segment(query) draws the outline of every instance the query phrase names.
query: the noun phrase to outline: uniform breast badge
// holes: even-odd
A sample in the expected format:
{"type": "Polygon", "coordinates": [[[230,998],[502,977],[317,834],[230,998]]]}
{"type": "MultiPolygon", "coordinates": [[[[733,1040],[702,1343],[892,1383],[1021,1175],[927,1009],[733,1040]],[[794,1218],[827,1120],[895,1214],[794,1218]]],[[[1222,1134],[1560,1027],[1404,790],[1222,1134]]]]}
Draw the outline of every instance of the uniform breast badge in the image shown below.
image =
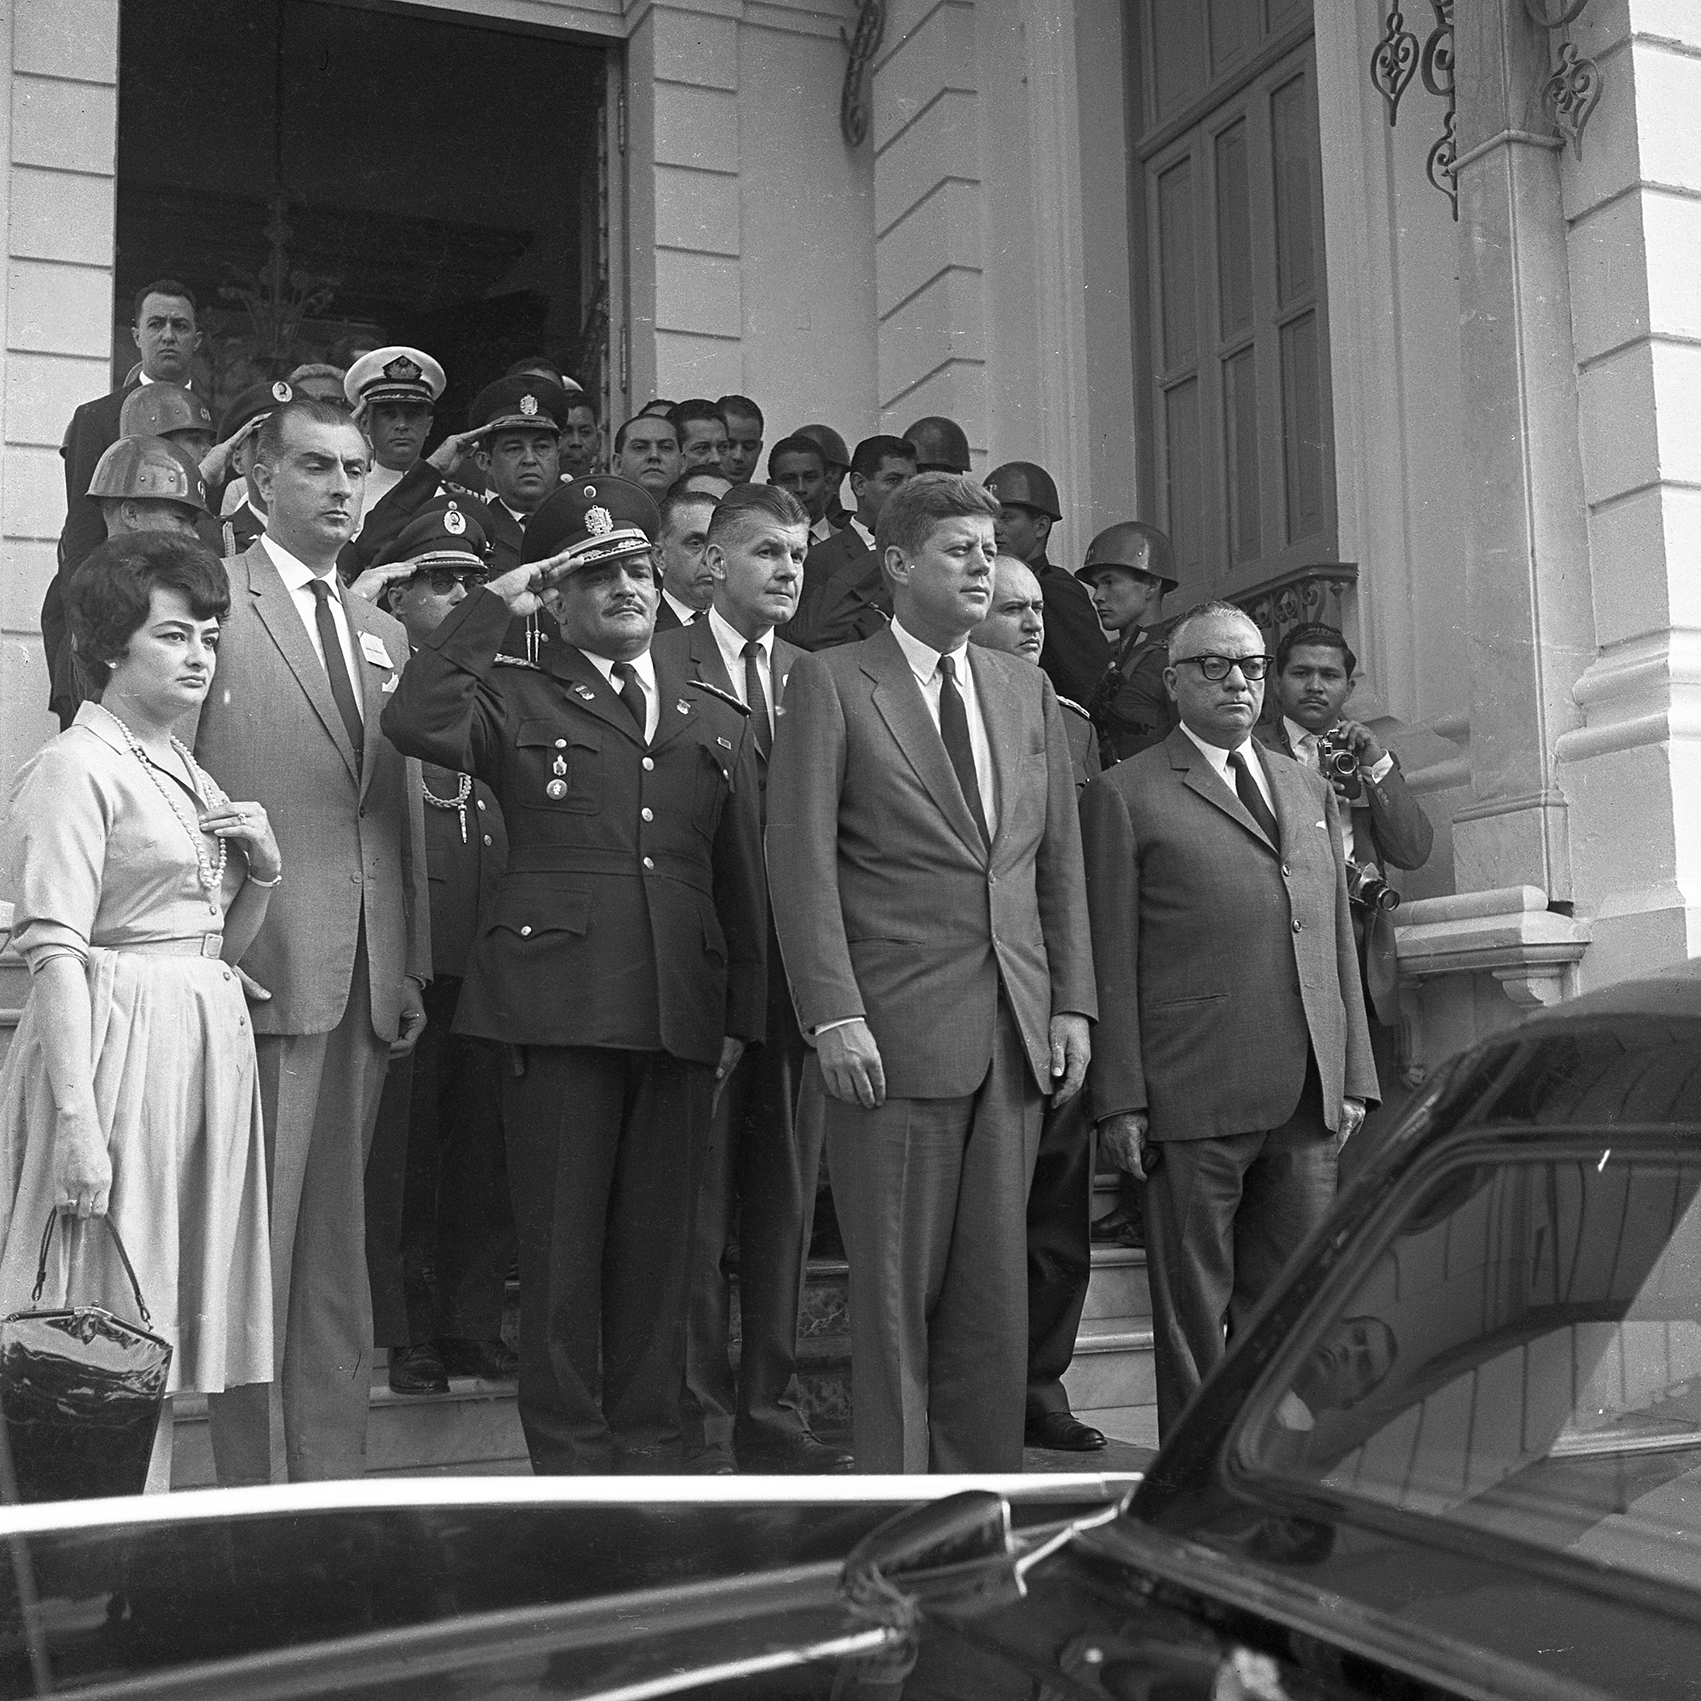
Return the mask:
{"type": "Polygon", "coordinates": [[[568,770],[566,761],[558,751],[552,763],[552,772],[554,776],[546,786],[546,795],[553,801],[559,801],[565,797],[568,789],[565,776],[568,770]]]}

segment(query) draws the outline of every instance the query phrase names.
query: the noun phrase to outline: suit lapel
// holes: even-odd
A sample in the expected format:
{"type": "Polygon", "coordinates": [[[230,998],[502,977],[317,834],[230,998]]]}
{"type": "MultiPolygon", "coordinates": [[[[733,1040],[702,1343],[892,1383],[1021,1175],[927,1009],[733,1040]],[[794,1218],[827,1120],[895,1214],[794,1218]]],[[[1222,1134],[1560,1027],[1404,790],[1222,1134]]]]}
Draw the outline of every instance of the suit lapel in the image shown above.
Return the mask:
{"type": "MultiPolygon", "coordinates": [[[[1257,842],[1273,854],[1280,854],[1241,802],[1233,789],[1216,771],[1183,731],[1179,729],[1169,735],[1165,745],[1173,769],[1184,771],[1183,782],[1187,788],[1228,815],[1254,837],[1257,842]]],[[[1288,824],[1278,807],[1277,814],[1278,825],[1285,833],[1288,824]]],[[[1265,763],[1265,773],[1269,775],[1269,764],[1265,763]]],[[[1272,781],[1272,794],[1277,791],[1272,781]]]]}
{"type": "Polygon", "coordinates": [[[384,635],[378,628],[373,610],[358,596],[344,595],[343,605],[355,643],[365,734],[363,738],[361,792],[363,797],[371,781],[380,731],[380,718],[385,701],[382,686],[386,678],[394,676],[398,664],[384,635]],[[364,649],[369,636],[384,646],[385,653],[390,656],[390,672],[386,674],[368,660],[364,649]]]}
{"type": "Polygon", "coordinates": [[[786,687],[791,670],[804,651],[776,636],[771,657],[771,670],[776,711],[783,702],[786,687]]]}
{"type": "Polygon", "coordinates": [[[988,855],[978,827],[968,807],[918,683],[897,640],[888,629],[865,642],[861,669],[870,680],[872,701],[909,764],[965,845],[981,860],[988,855]]]}
{"type": "MultiPolygon", "coordinates": [[[[971,644],[966,653],[980,713],[987,734],[994,784],[1013,779],[1020,771],[1022,704],[1015,692],[1001,689],[992,664],[971,644]]],[[[998,826],[994,835],[994,846],[1007,830],[1015,811],[1003,797],[983,800],[993,807],[998,817],[998,826]]]]}
{"type": "Polygon", "coordinates": [[[562,684],[568,696],[624,736],[641,745],[644,739],[610,683],[582,652],[564,640],[550,646],[542,652],[540,665],[562,684]]]}
{"type": "MultiPolygon", "coordinates": [[[[686,675],[673,667],[671,656],[660,656],[652,649],[651,654],[655,672],[660,712],[656,733],[650,749],[659,749],[694,724],[697,714],[697,699],[693,693],[685,689],[686,675]]],[[[707,679],[697,646],[694,641],[691,650],[698,675],[707,679]]],[[[726,671],[723,666],[719,671],[720,678],[710,678],[709,682],[718,686],[726,671]]],[[[709,648],[719,650],[710,637],[709,648]]],[[[694,626],[692,630],[693,639],[698,637],[694,626]]]]}
{"type": "Polygon", "coordinates": [[[302,616],[262,542],[256,541],[243,558],[248,570],[248,582],[260,618],[339,751],[356,783],[360,783],[359,765],[330,688],[329,677],[307,633],[302,616]]]}

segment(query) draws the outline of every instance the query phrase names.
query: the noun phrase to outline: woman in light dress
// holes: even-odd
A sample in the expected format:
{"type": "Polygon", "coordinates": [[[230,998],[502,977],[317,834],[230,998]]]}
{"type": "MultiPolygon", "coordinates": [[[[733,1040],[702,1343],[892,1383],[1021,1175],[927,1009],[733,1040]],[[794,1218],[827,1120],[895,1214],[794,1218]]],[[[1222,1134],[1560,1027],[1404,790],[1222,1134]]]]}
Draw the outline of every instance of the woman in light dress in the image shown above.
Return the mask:
{"type": "MultiPolygon", "coordinates": [[[[40,1306],[93,1302],[134,1321],[134,1299],[107,1232],[87,1220],[110,1212],[134,1264],[156,1331],[175,1347],[168,1392],[213,1391],[272,1379],[273,1348],[265,1154],[252,1032],[235,964],[258,931],[281,870],[277,843],[258,803],[232,803],[197,765],[172,727],[199,709],[213,680],[220,617],[230,608],[221,564],[193,538],[161,532],[115,537],[89,557],[66,592],[77,665],[87,695],[72,726],[26,760],[13,785],[3,826],[4,894],[14,902],[13,943],[31,969],[30,992],[0,1080],[0,1317],[29,1308],[47,1214],[64,1212],[40,1306]]],[[[169,1488],[171,1421],[169,1400],[148,1474],[149,1490],[169,1488]]]]}

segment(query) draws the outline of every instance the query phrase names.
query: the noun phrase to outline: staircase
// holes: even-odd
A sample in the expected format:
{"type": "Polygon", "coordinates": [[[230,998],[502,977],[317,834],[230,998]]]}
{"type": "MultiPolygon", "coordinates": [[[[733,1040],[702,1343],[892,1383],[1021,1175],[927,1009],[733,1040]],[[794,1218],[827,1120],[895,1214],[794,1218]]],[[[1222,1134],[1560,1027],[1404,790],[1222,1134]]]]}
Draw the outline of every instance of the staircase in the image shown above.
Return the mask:
{"type": "MultiPolygon", "coordinates": [[[[1151,1303],[1144,1250],[1112,1246],[1094,1246],[1092,1274],[1073,1360],[1063,1379],[1075,1415],[1113,1439],[1149,1448],[1157,1447],[1157,1413],[1152,1351],[1151,1303]]],[[[1116,1204],[1117,1176],[1103,1173],[1095,1177],[1093,1217],[1105,1216],[1116,1204]]]]}

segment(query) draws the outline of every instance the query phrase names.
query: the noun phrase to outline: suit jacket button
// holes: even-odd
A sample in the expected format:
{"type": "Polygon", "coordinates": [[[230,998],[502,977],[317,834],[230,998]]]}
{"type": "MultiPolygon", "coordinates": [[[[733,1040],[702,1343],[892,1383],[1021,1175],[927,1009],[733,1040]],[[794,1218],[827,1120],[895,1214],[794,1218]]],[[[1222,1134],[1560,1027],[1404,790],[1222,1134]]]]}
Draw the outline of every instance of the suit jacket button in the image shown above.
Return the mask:
{"type": "Polygon", "coordinates": [[[358,872],[351,872],[349,877],[352,884],[360,886],[362,877],[358,872]]]}
{"type": "Polygon", "coordinates": [[[484,845],[489,846],[493,843],[491,835],[484,835],[482,841],[484,845]]]}
{"type": "MultiPolygon", "coordinates": [[[[1291,877],[1291,871],[1290,866],[1285,861],[1281,866],[1281,871],[1284,877],[1291,877]]],[[[480,807],[483,807],[481,802],[480,807]]]]}
{"type": "Polygon", "coordinates": [[[649,807],[644,807],[641,811],[641,819],[647,823],[654,821],[653,811],[649,807]]]}
{"type": "Polygon", "coordinates": [[[642,864],[646,870],[653,870],[655,865],[653,859],[649,856],[642,857],[642,864]]]}
{"type": "Polygon", "coordinates": [[[655,766],[654,760],[650,756],[645,756],[642,760],[642,766],[645,771],[652,771],[655,766]]]}
{"type": "Polygon", "coordinates": [[[1300,919],[1295,919],[1292,923],[1292,931],[1296,934],[1302,931],[1303,923],[1300,919]]]}
{"type": "Polygon", "coordinates": [[[530,936],[532,929],[530,925],[522,925],[519,931],[521,937],[526,937],[530,936]]]}

